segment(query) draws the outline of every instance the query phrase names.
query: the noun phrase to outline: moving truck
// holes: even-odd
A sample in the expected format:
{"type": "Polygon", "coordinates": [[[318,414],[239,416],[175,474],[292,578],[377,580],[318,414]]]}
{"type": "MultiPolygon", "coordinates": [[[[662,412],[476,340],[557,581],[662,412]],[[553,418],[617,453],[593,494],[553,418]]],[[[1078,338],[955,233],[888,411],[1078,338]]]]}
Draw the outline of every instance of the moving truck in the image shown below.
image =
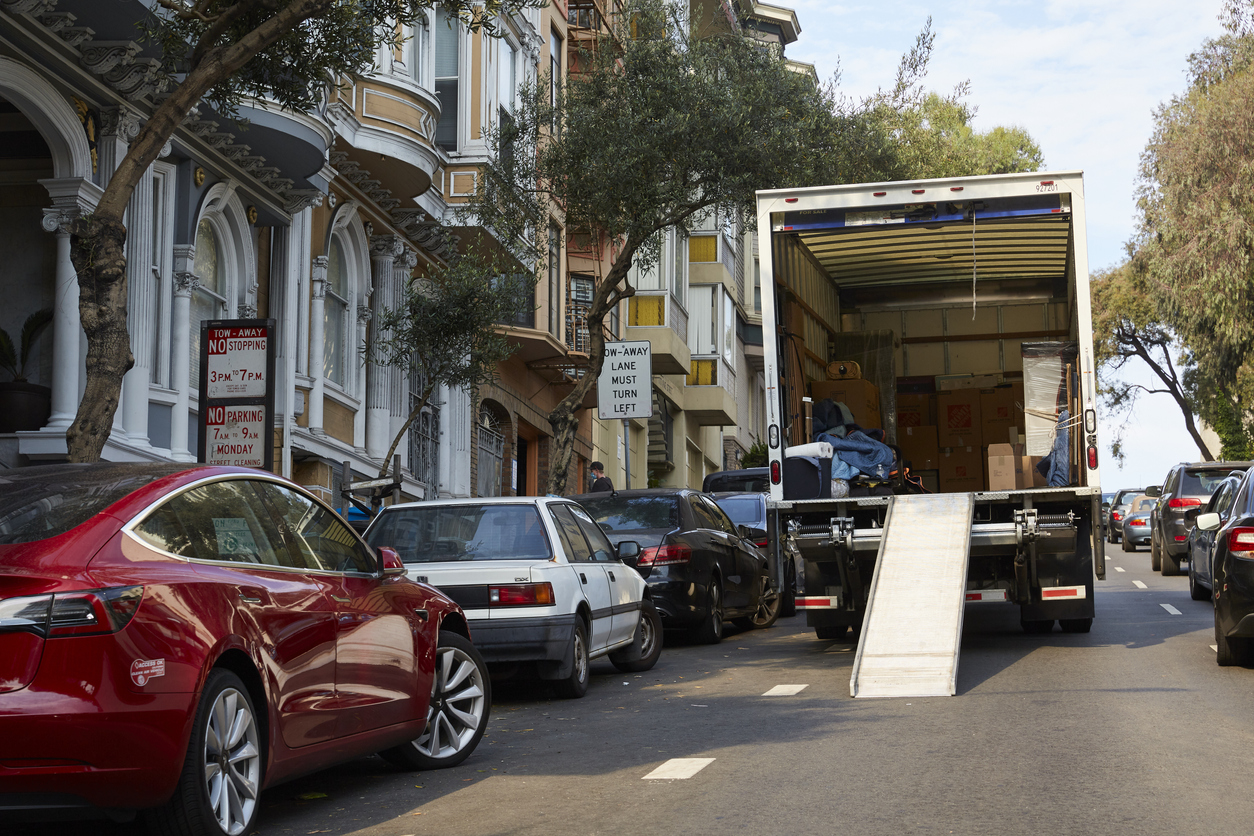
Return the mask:
{"type": "Polygon", "coordinates": [[[962,619],[967,605],[1017,606],[1024,632],[1088,632],[1094,616],[1094,580],[1105,576],[1101,537],[1096,401],[1082,172],[1068,171],[776,190],[757,193],[762,293],[770,486],[769,521],[779,584],[794,584],[797,603],[819,638],[858,642],[850,688],[853,696],[923,696],[955,693],[962,619]],[[869,467],[846,447],[867,437],[888,447],[890,465],[869,467]]]}

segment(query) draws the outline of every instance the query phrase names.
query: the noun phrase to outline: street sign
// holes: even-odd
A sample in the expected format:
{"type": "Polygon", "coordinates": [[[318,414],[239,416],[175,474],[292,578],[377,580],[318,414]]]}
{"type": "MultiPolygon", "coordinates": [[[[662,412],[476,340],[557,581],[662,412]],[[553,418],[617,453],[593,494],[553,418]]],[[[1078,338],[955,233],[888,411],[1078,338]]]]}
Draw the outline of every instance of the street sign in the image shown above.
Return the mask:
{"type": "Polygon", "coordinates": [[[651,358],[651,344],[647,341],[606,342],[603,368],[598,379],[598,405],[599,417],[604,420],[613,419],[651,418],[653,413],[651,358]]]}
{"type": "Polygon", "coordinates": [[[201,322],[198,440],[198,461],[210,464],[252,467],[270,470],[274,467],[274,426],[276,323],[275,319],[249,319],[201,322]]]}

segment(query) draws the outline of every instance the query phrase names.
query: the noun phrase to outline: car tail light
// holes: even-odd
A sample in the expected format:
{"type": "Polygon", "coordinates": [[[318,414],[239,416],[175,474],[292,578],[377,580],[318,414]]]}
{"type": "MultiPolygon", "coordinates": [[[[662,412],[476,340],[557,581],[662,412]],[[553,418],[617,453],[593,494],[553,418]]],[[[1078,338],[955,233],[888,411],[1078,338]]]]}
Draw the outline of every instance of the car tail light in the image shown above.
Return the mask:
{"type": "Polygon", "coordinates": [[[1123,519],[1123,515],[1118,511],[1112,511],[1112,519],[1115,521],[1120,521],[1123,519]]]}
{"type": "Polygon", "coordinates": [[[555,597],[552,584],[547,582],[539,583],[489,586],[489,601],[492,606],[550,606],[555,604],[555,597]]]}
{"type": "Polygon", "coordinates": [[[1196,498],[1173,498],[1168,501],[1168,507],[1174,509],[1198,506],[1201,506],[1201,500],[1196,498]]]}
{"type": "Polygon", "coordinates": [[[1136,519],[1132,519],[1128,521],[1128,524],[1132,526],[1144,526],[1148,525],[1148,521],[1143,518],[1138,518],[1136,519]]]}
{"type": "Polygon", "coordinates": [[[691,548],[683,544],[668,544],[644,549],[638,561],[638,566],[660,566],[690,563],[691,557],[691,548]]]}
{"type": "Polygon", "coordinates": [[[768,545],[768,539],[764,538],[760,540],[755,540],[754,543],[758,548],[766,549],[768,545]]]}
{"type": "Polygon", "coordinates": [[[71,592],[11,599],[0,601],[0,632],[25,631],[49,638],[56,637],[106,634],[121,631],[133,617],[142,599],[143,586],[133,586],[71,592]]]}
{"type": "Polygon", "coordinates": [[[1187,539],[1187,535],[1174,535],[1174,540],[1177,542],[1185,542],[1187,539]]]}
{"type": "Polygon", "coordinates": [[[1230,553],[1235,557],[1254,561],[1254,528],[1248,527],[1238,527],[1230,530],[1228,537],[1228,545],[1230,553]]]}

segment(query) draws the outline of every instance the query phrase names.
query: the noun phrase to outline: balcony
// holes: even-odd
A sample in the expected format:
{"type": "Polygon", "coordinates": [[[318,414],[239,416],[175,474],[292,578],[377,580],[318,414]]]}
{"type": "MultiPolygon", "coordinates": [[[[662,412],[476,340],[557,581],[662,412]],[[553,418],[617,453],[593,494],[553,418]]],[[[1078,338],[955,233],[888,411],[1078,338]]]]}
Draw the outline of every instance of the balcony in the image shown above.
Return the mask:
{"type": "Polygon", "coordinates": [[[673,374],[689,374],[691,358],[687,342],[687,316],[669,293],[638,293],[629,299],[627,340],[646,340],[650,342],[654,375],[673,374]]]}
{"type": "Polygon", "coordinates": [[[684,393],[684,409],[688,416],[700,426],[737,426],[737,408],[735,396],[736,383],[734,370],[721,358],[693,358],[691,365],[692,369],[687,378],[684,393]]]}

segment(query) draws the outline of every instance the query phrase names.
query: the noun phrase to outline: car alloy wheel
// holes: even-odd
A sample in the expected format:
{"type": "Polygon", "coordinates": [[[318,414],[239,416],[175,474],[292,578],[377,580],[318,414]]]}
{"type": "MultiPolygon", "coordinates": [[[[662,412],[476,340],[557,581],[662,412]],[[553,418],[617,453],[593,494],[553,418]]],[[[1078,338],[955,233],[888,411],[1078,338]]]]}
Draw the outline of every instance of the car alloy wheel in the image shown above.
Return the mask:
{"type": "Polygon", "coordinates": [[[399,766],[411,769],[447,768],[461,763],[474,751],[485,732],[489,717],[491,700],[490,680],[486,665],[477,650],[468,639],[450,631],[440,631],[436,655],[431,697],[426,726],[422,734],[411,742],[380,753],[387,760],[399,766]]]}
{"type": "Polygon", "coordinates": [[[764,629],[773,625],[779,617],[782,604],[782,597],[778,591],[772,589],[769,577],[761,576],[760,581],[759,604],[753,615],[743,619],[737,619],[737,625],[747,629],[764,629]]]}

